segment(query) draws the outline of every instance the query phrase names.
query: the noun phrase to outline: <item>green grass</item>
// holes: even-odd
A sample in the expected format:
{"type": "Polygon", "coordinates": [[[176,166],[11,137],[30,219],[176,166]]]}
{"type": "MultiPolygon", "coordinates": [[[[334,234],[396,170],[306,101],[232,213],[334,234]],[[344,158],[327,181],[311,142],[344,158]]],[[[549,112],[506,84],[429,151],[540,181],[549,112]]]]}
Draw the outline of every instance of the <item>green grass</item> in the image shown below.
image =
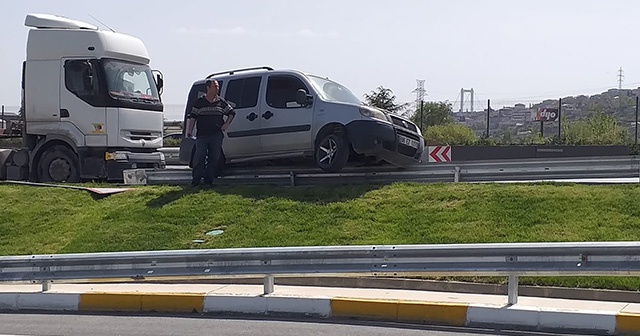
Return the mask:
{"type": "MultiPolygon", "coordinates": [[[[386,186],[305,187],[287,188],[265,187],[220,187],[213,189],[187,189],[180,187],[139,187],[123,193],[95,200],[89,193],[77,190],[0,185],[0,255],[205,248],[334,245],[518,242],[598,241],[640,241],[640,186],[629,185],[607,186],[551,184],[397,184],[386,186]],[[207,231],[224,228],[224,235],[206,236],[207,231]],[[194,239],[206,240],[203,244],[192,243],[194,239]]],[[[522,283],[638,290],[640,286],[640,279],[608,277],[588,278],[543,278],[523,278],[522,283]]],[[[494,278],[479,281],[500,281],[494,278]]]]}

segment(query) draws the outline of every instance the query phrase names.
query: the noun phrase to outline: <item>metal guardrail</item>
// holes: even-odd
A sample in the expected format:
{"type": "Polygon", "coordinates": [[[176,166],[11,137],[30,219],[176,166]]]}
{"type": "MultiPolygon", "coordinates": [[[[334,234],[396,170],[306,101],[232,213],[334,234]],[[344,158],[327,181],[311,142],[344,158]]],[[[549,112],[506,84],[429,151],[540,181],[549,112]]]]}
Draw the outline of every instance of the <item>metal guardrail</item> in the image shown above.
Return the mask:
{"type": "Polygon", "coordinates": [[[215,276],[232,277],[264,276],[264,293],[272,293],[275,276],[325,275],[330,276],[368,275],[375,276],[422,275],[437,276],[509,276],[508,290],[509,304],[517,303],[518,287],[518,277],[530,275],[541,276],[590,276],[635,275],[640,274],[640,242],[583,242],[579,243],[534,243],[484,244],[345,246],[323,247],[291,247],[128,252],[16,256],[0,257],[0,281],[26,281],[43,284],[43,290],[48,290],[49,281],[124,278],[142,280],[160,277],[210,277],[215,276]]]}
{"type": "MultiPolygon", "coordinates": [[[[225,176],[216,180],[217,184],[270,184],[296,186],[300,185],[341,184],[387,183],[406,181],[421,182],[472,182],[545,179],[610,178],[633,178],[640,177],[640,156],[628,156],[610,157],[556,158],[490,161],[479,161],[441,164],[435,163],[418,165],[405,169],[392,166],[366,167],[347,167],[339,173],[325,173],[317,168],[309,167],[284,167],[232,168],[225,171],[225,176]]],[[[191,179],[191,170],[185,167],[177,168],[159,171],[145,170],[147,184],[188,184],[191,179]]]]}

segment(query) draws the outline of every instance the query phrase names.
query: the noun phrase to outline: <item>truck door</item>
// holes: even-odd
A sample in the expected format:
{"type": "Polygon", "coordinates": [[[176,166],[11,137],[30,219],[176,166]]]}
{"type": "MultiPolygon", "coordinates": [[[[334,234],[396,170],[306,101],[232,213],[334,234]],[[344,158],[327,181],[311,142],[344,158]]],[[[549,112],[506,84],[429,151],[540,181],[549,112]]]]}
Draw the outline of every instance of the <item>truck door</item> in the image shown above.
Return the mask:
{"type": "Polygon", "coordinates": [[[296,102],[297,89],[303,89],[307,92],[311,92],[308,87],[299,77],[292,75],[270,75],[268,78],[265,99],[262,103],[260,114],[262,148],[265,153],[271,153],[312,150],[313,142],[311,129],[313,118],[313,106],[303,107],[296,102]]]}
{"type": "Polygon", "coordinates": [[[98,66],[95,60],[79,59],[62,59],[63,76],[61,76],[60,95],[60,130],[76,141],[78,146],[101,147],[107,147],[106,112],[102,95],[98,72],[98,66]]]}

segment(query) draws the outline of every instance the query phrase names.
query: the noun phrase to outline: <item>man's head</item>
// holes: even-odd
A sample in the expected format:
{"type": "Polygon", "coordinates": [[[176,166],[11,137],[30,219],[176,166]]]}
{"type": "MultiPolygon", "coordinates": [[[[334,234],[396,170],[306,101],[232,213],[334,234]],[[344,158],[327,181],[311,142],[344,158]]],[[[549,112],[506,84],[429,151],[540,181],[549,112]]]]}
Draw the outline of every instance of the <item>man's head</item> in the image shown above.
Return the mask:
{"type": "Polygon", "coordinates": [[[207,91],[207,95],[214,96],[218,94],[219,88],[219,84],[217,80],[213,79],[207,79],[206,82],[207,91]]]}

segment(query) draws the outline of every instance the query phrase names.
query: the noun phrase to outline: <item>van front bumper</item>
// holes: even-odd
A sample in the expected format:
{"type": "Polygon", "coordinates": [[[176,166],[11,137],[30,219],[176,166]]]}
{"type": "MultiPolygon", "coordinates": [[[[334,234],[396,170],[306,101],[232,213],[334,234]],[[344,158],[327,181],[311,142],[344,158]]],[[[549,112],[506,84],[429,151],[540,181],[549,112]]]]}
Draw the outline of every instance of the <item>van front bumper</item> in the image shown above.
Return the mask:
{"type": "Polygon", "coordinates": [[[404,128],[380,121],[370,120],[353,121],[346,125],[348,138],[355,152],[361,154],[368,156],[374,156],[396,165],[405,167],[417,164],[421,162],[421,157],[424,150],[424,141],[421,135],[408,129],[404,128]]]}

